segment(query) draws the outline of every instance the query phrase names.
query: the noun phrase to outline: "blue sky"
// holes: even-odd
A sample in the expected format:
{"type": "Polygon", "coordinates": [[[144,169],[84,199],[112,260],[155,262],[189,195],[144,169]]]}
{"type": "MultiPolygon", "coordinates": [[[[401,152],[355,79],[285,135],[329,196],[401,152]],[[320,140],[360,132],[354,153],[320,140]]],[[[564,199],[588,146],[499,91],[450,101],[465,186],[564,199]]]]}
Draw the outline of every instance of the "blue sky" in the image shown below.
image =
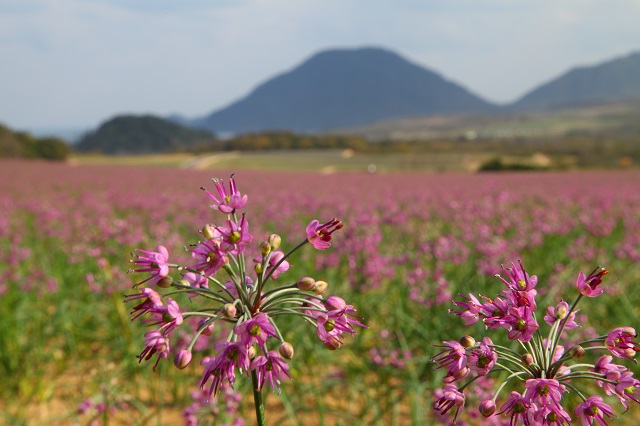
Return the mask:
{"type": "Polygon", "coordinates": [[[437,72],[492,102],[510,102],[538,85],[556,77],[575,66],[596,64],[640,50],[640,0],[271,0],[0,0],[0,122],[18,129],[61,128],[91,128],[114,115],[125,113],[181,114],[190,117],[203,116],[242,97],[266,79],[296,66],[313,54],[323,49],[379,46],[393,50],[411,61],[437,72]]]}

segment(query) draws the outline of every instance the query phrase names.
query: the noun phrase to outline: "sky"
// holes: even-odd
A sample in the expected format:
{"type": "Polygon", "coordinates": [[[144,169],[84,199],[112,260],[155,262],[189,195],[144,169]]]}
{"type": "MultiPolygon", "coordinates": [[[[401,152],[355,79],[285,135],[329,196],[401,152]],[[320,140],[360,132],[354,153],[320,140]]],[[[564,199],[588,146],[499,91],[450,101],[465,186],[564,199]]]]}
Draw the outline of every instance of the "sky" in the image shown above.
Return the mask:
{"type": "Polygon", "coordinates": [[[0,0],[0,122],[14,129],[31,130],[54,128],[91,129],[118,114],[179,114],[189,118],[202,117],[241,98],[267,79],[292,69],[319,51],[333,48],[384,47],[463,86],[487,100],[504,104],[577,66],[589,66],[640,51],[640,0],[199,0],[0,0]]]}

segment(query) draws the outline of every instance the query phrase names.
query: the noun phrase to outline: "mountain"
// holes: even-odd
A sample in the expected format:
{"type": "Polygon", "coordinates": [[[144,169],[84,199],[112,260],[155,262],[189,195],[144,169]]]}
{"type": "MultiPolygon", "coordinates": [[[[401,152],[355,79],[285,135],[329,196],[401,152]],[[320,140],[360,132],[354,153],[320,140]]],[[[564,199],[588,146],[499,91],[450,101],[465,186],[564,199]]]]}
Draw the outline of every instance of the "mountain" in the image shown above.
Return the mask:
{"type": "Polygon", "coordinates": [[[14,131],[0,123],[0,157],[39,159],[54,160],[66,160],[71,153],[71,149],[67,143],[60,139],[52,137],[47,137],[37,138],[26,132],[14,131]]]}
{"type": "Polygon", "coordinates": [[[632,99],[640,96],[640,52],[636,52],[625,57],[612,60],[595,66],[575,68],[561,76],[533,90],[511,105],[508,109],[521,110],[529,110],[562,107],[574,106],[632,99]]]}
{"type": "Polygon", "coordinates": [[[192,122],[193,127],[202,127],[218,132],[241,132],[282,129],[307,132],[365,124],[380,120],[404,117],[441,114],[452,114],[495,111],[496,107],[436,73],[410,62],[393,52],[378,48],[326,50],[313,56],[294,69],[273,78],[260,85],[246,97],[206,117],[192,122]]]}
{"type": "Polygon", "coordinates": [[[142,116],[128,115],[124,115],[115,117],[104,123],[96,130],[87,134],[73,147],[80,152],[98,151],[107,154],[136,154],[166,152],[179,150],[189,146],[212,140],[214,136],[208,131],[190,129],[158,117],[147,115],[142,116]]]}

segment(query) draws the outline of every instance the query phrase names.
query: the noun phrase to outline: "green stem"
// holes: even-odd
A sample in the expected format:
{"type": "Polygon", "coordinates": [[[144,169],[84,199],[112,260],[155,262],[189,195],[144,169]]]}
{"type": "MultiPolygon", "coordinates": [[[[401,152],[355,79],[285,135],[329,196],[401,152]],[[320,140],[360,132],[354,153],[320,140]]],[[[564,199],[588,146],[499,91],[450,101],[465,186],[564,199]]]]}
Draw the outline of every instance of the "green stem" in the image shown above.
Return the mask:
{"type": "Polygon", "coordinates": [[[258,426],[266,426],[266,421],[264,404],[261,392],[261,390],[258,390],[258,381],[256,372],[253,369],[251,373],[253,387],[254,403],[255,407],[257,423],[258,426]]]}

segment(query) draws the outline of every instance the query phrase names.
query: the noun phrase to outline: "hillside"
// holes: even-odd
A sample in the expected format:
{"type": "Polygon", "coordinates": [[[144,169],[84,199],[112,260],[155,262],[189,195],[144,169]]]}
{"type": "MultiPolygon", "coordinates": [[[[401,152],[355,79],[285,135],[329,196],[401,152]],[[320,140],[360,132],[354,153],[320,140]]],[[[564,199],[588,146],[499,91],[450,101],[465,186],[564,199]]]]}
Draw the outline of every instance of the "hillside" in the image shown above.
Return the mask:
{"type": "Polygon", "coordinates": [[[11,158],[22,158],[56,160],[65,160],[71,154],[71,149],[63,140],[51,137],[37,138],[26,132],[22,132],[14,131],[0,123],[0,157],[11,158]]]}
{"type": "Polygon", "coordinates": [[[475,112],[492,112],[495,107],[456,84],[431,71],[410,62],[390,51],[378,48],[331,50],[318,53],[294,69],[273,78],[260,85],[246,97],[204,118],[197,120],[192,124],[218,132],[243,132],[274,129],[286,129],[296,131],[320,131],[331,128],[359,125],[386,119],[437,114],[453,114],[475,112]]]}
{"type": "Polygon", "coordinates": [[[625,57],[616,59],[594,66],[576,68],[553,80],[534,89],[509,107],[516,110],[527,110],[551,108],[601,103],[613,101],[627,100],[640,97],[640,52],[636,52],[625,57]]]}
{"type": "Polygon", "coordinates": [[[169,152],[180,150],[215,138],[209,131],[189,129],[161,118],[147,115],[143,116],[125,115],[115,117],[104,123],[96,130],[86,135],[75,145],[75,149],[80,152],[99,152],[107,154],[135,154],[169,152]]]}

